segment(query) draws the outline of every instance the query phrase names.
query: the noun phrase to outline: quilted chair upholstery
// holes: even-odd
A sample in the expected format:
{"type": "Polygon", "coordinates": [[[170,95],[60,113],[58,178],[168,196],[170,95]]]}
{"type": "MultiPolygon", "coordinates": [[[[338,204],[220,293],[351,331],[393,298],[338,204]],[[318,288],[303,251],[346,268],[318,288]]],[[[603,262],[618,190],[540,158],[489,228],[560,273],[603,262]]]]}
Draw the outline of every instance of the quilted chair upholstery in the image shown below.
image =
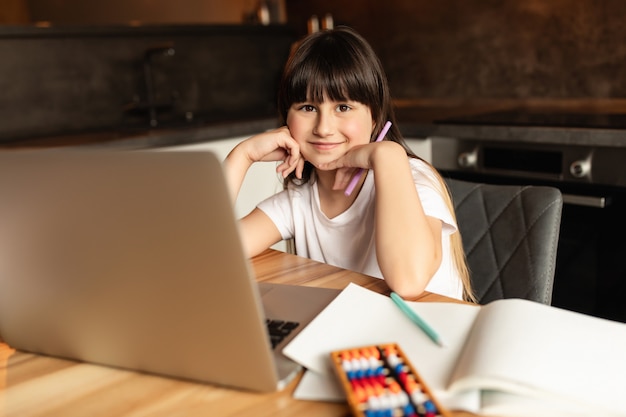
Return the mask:
{"type": "Polygon", "coordinates": [[[495,185],[470,182],[446,178],[453,200],[475,295],[480,305],[501,298],[522,298],[546,304],[551,303],[563,197],[557,188],[542,186],[495,185]]]}

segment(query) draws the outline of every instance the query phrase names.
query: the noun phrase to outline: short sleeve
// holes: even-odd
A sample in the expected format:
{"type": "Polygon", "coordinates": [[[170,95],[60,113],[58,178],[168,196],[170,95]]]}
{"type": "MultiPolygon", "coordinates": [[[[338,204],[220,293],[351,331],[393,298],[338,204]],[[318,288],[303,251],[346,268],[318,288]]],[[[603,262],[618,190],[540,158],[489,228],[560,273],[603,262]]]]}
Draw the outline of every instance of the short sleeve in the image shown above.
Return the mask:
{"type": "Polygon", "coordinates": [[[294,220],[292,203],[289,195],[290,191],[288,190],[284,190],[267,198],[256,206],[267,215],[273,222],[279,231],[283,239],[284,240],[291,239],[294,234],[294,220]]]}

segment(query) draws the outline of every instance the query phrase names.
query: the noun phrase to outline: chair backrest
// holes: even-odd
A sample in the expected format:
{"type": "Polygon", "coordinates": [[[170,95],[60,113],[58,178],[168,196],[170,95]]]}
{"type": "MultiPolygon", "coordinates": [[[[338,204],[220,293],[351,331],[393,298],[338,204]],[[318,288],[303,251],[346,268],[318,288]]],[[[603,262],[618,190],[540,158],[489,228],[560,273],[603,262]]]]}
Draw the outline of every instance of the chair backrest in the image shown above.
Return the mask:
{"type": "Polygon", "coordinates": [[[503,298],[522,298],[546,304],[551,303],[562,206],[562,194],[557,188],[542,186],[496,185],[470,182],[445,178],[452,196],[475,295],[480,304],[503,298]]]}

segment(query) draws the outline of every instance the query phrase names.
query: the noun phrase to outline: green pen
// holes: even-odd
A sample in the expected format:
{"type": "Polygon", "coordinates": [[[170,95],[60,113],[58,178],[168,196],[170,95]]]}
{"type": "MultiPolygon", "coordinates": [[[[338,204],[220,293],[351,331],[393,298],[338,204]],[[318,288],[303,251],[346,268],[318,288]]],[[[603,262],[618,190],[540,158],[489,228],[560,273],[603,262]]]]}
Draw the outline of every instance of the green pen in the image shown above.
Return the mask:
{"type": "Polygon", "coordinates": [[[431,326],[427,323],[415,313],[397,293],[391,291],[390,297],[403,313],[426,334],[430,339],[441,347],[445,347],[444,343],[440,337],[431,326]]]}

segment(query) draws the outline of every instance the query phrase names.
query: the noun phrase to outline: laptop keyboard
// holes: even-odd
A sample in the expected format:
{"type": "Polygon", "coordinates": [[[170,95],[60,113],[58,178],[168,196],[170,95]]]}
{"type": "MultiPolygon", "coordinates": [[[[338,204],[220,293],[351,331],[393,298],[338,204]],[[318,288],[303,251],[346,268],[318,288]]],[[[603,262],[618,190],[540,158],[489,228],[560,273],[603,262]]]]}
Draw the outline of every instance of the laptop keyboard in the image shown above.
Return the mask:
{"type": "Polygon", "coordinates": [[[298,327],[299,323],[290,321],[267,319],[266,318],[266,322],[271,343],[273,349],[286,337],[296,328],[298,327]]]}

